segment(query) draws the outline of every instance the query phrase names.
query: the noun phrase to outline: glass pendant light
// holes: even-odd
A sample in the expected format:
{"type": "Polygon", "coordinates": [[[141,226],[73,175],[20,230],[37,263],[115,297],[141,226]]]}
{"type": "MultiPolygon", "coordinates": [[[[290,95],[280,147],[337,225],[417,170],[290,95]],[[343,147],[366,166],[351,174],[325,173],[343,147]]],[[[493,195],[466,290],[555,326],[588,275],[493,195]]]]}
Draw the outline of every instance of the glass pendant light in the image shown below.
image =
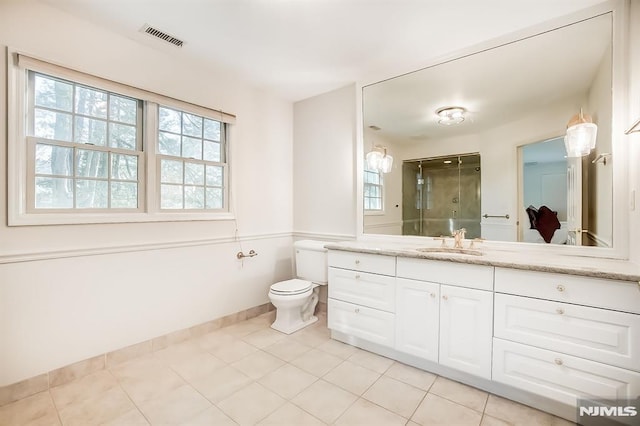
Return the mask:
{"type": "Polygon", "coordinates": [[[571,118],[567,126],[566,135],[564,139],[568,158],[569,157],[579,157],[587,155],[595,148],[597,133],[597,125],[593,123],[591,116],[583,113],[581,108],[580,113],[571,118]]]}

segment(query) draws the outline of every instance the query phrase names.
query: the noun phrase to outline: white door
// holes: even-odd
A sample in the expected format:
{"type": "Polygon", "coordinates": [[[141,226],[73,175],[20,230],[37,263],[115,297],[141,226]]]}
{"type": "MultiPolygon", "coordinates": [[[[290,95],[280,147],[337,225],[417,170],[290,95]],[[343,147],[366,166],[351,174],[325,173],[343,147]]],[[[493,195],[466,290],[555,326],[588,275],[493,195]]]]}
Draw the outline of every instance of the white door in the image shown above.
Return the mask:
{"type": "Polygon", "coordinates": [[[443,365],[478,376],[491,379],[492,322],[493,318],[493,293],[488,291],[441,285],[439,362],[443,365]]]}
{"type": "Polygon", "coordinates": [[[405,279],[397,279],[396,286],[396,336],[395,349],[434,362],[438,362],[439,309],[439,284],[405,279]]]}
{"type": "Polygon", "coordinates": [[[582,157],[567,157],[567,228],[568,232],[567,245],[582,245],[582,157]]]}

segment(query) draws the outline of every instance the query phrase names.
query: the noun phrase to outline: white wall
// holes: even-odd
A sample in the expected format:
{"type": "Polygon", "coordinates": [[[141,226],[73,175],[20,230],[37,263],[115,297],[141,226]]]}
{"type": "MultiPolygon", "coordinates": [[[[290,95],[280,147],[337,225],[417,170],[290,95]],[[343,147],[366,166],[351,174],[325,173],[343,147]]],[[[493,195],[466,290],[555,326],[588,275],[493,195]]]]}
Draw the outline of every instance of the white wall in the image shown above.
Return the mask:
{"type": "Polygon", "coordinates": [[[355,85],[350,85],[343,88],[301,101],[294,104],[294,146],[293,150],[294,214],[294,232],[302,234],[322,234],[328,237],[347,238],[354,237],[356,225],[355,143],[356,139],[355,118],[355,85]]]}
{"type": "MultiPolygon", "coordinates": [[[[231,221],[215,221],[94,225],[6,227],[6,185],[0,185],[0,337],[0,387],[99,354],[268,302],[267,289],[273,282],[291,277],[291,232],[293,228],[293,105],[236,79],[230,72],[209,69],[174,50],[156,49],[115,34],[39,2],[1,2],[0,7],[0,81],[6,82],[6,58],[4,46],[77,70],[208,107],[219,108],[237,115],[230,143],[233,203],[243,250],[255,249],[260,256],[240,262],[234,256],[241,246],[233,240],[237,224],[231,221]]],[[[0,175],[6,183],[7,106],[5,82],[0,85],[0,175]]],[[[352,232],[353,211],[345,208],[342,214],[350,219],[344,229],[352,232]]]]}
{"type": "MultiPolygon", "coordinates": [[[[635,191],[635,209],[629,212],[630,260],[640,265],[640,166],[640,131],[623,137],[623,143],[629,143],[629,149],[628,167],[629,173],[629,188],[631,192],[635,191]]],[[[640,118],[640,51],[637,47],[640,43],[640,1],[631,2],[630,33],[630,40],[628,45],[628,49],[630,56],[630,65],[628,73],[630,81],[627,121],[629,126],[636,120],[640,118]]]]}
{"type": "Polygon", "coordinates": [[[387,148],[387,153],[395,159],[390,173],[382,174],[383,182],[383,212],[365,214],[363,222],[364,233],[368,233],[390,235],[402,235],[402,161],[401,148],[395,143],[385,138],[378,132],[368,128],[363,129],[364,145],[364,150],[365,154],[371,150],[373,146],[379,145],[387,148]]]}

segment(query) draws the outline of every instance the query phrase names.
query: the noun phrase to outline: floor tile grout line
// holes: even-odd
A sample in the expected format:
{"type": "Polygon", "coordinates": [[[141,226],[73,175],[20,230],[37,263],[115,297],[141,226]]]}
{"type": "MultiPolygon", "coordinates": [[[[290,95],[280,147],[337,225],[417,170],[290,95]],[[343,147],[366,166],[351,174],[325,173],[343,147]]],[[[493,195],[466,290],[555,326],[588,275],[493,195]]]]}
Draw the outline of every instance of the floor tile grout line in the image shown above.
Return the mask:
{"type": "Polygon", "coordinates": [[[51,393],[51,388],[47,389],[47,393],[48,393],[54,408],[56,412],[57,417],[60,424],[60,425],[64,425],[63,421],[62,423],[62,418],[60,414],[60,410],[59,410],[54,398],[53,399],[53,395],[51,393]]]}
{"type": "Polygon", "coordinates": [[[121,382],[115,374],[109,369],[107,369],[108,373],[113,377],[116,382],[118,386],[126,396],[127,398],[133,405],[136,409],[143,417],[147,422],[149,425],[153,425],[152,424],[150,420],[145,414],[135,401],[134,401],[126,390],[122,385],[121,382]]]}

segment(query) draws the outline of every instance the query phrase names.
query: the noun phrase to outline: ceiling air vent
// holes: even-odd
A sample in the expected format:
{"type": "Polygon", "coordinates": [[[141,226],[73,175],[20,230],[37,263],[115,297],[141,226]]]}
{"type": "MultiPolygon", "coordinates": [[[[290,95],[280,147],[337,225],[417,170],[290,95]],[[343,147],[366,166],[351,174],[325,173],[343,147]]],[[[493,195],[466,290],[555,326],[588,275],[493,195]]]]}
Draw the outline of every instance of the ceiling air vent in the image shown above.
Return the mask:
{"type": "Polygon", "coordinates": [[[183,41],[164,32],[152,27],[146,23],[141,30],[141,31],[171,44],[178,47],[182,47],[184,43],[183,41]]]}

